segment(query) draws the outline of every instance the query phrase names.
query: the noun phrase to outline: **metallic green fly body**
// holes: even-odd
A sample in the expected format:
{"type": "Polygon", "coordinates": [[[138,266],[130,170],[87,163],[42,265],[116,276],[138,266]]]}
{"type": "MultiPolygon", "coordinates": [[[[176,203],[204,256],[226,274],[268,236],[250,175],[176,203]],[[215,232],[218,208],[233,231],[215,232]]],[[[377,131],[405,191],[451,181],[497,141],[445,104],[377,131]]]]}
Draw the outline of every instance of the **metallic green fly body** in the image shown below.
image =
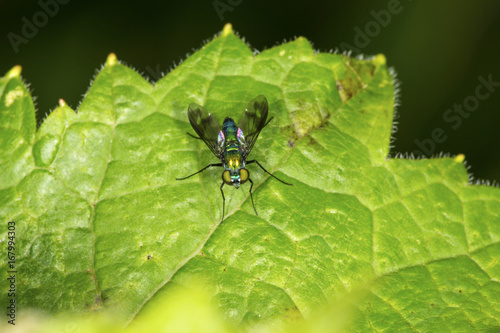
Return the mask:
{"type": "Polygon", "coordinates": [[[259,95],[249,103],[242,116],[238,127],[232,118],[226,117],[222,126],[222,131],[214,116],[207,111],[204,107],[194,103],[190,104],[188,110],[188,117],[191,125],[199,137],[189,134],[195,138],[203,140],[208,147],[220,161],[222,163],[210,164],[195,173],[183,178],[175,178],[178,180],[183,180],[202,172],[210,167],[223,167],[222,179],[222,183],[220,187],[223,199],[223,205],[222,220],[224,219],[225,203],[225,198],[223,190],[224,185],[231,185],[238,189],[241,185],[248,181],[251,183],[249,191],[254,211],[258,216],[254,203],[252,193],[253,182],[250,177],[250,172],[245,168],[247,164],[255,163],[265,172],[274,178],[287,185],[292,185],[281,180],[271,174],[256,160],[247,161],[247,158],[251,151],[262,129],[274,118],[271,117],[266,123],[268,112],[268,104],[267,100],[263,95],[259,95]]]}

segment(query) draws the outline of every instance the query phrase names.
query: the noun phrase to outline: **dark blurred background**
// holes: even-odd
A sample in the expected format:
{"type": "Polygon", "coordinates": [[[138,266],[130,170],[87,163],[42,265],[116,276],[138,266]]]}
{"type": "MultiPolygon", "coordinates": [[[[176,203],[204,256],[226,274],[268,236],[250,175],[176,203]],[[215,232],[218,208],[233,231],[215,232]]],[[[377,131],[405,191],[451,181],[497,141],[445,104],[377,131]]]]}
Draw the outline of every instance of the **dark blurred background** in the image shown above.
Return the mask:
{"type": "Polygon", "coordinates": [[[442,152],[454,155],[463,153],[476,179],[500,181],[500,0],[471,1],[467,0],[418,1],[414,0],[320,1],[211,0],[205,1],[90,1],[66,0],[10,1],[0,0],[0,76],[19,63],[23,68],[23,77],[29,83],[36,99],[39,121],[63,98],[73,108],[77,107],[91,80],[110,52],[115,52],[120,59],[154,81],[170,68],[221,30],[227,22],[256,49],[261,50],[298,36],[305,36],[320,51],[351,48],[354,54],[372,55],[380,53],[386,54],[388,65],[394,67],[401,83],[398,129],[392,153],[416,152],[434,156],[442,152]],[[496,82],[484,85],[488,80],[496,82]]]}

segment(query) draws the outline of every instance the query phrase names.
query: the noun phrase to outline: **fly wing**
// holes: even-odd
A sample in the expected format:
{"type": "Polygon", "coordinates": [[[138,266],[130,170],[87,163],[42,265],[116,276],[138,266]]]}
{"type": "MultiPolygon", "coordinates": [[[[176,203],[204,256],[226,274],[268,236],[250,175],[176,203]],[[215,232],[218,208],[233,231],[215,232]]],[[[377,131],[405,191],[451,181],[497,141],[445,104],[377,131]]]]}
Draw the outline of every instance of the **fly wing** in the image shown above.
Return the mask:
{"type": "Polygon", "coordinates": [[[267,125],[266,121],[268,113],[268,103],[266,97],[262,95],[260,95],[250,101],[241,118],[239,122],[239,127],[242,131],[245,138],[246,143],[243,147],[243,153],[245,158],[248,156],[254,145],[256,141],[261,130],[267,125]]]}
{"type": "Polygon", "coordinates": [[[214,154],[214,155],[220,159],[221,153],[222,153],[218,147],[218,136],[220,131],[220,127],[214,115],[210,114],[204,107],[194,103],[191,103],[188,108],[188,117],[191,124],[194,130],[198,135],[205,143],[208,147],[214,154]]]}

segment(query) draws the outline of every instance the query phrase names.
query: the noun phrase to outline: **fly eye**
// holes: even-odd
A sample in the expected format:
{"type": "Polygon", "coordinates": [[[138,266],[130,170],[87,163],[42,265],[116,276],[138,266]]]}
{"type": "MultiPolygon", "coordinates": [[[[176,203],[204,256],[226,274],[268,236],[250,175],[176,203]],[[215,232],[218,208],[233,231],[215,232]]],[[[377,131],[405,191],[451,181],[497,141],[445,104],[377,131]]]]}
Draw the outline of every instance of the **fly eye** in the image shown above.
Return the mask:
{"type": "Polygon", "coordinates": [[[249,171],[247,169],[243,168],[241,169],[240,170],[240,184],[242,184],[244,183],[248,180],[249,176],[249,171]]]}
{"type": "Polygon", "coordinates": [[[232,181],[231,179],[230,172],[227,170],[225,170],[222,174],[222,178],[223,182],[227,185],[232,185],[232,181]]]}

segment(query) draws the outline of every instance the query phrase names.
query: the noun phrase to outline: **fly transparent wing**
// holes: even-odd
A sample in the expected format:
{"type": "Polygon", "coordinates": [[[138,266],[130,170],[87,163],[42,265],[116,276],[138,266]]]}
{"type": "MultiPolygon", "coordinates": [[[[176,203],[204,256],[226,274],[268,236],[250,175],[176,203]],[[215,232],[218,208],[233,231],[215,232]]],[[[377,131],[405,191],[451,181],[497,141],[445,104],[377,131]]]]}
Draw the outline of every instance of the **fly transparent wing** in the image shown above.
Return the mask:
{"type": "Polygon", "coordinates": [[[242,131],[245,138],[246,143],[243,148],[244,159],[249,155],[258,137],[260,132],[265,126],[268,113],[268,103],[266,97],[262,95],[260,95],[250,101],[241,118],[239,122],[239,127],[242,131]]]}
{"type": "Polygon", "coordinates": [[[214,155],[220,159],[222,153],[218,147],[218,136],[220,131],[220,127],[214,115],[210,114],[204,107],[194,103],[191,103],[188,108],[188,117],[191,124],[194,130],[198,135],[205,143],[208,147],[214,154],[214,155]]]}

